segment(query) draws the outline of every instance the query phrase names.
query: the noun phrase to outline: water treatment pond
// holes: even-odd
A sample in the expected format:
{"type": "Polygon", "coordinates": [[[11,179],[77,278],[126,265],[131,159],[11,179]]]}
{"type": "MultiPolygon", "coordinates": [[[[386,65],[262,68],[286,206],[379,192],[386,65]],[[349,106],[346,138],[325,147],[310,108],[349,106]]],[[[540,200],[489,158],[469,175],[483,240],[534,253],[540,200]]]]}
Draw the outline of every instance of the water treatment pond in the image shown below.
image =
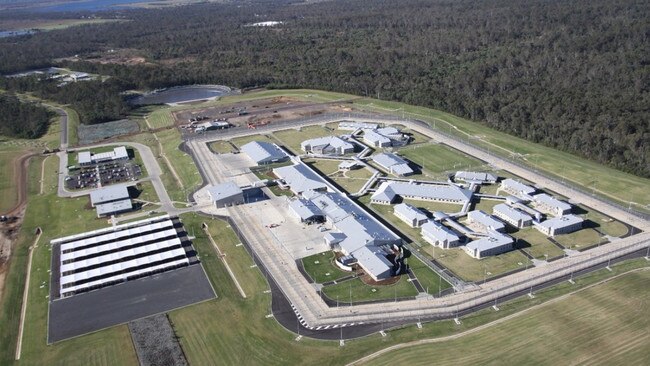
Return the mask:
{"type": "Polygon", "coordinates": [[[145,94],[132,100],[133,104],[141,105],[158,104],[173,104],[184,103],[194,101],[207,100],[214,99],[221,96],[230,94],[232,92],[231,88],[225,86],[211,85],[193,85],[191,86],[183,86],[170,88],[145,94]]]}

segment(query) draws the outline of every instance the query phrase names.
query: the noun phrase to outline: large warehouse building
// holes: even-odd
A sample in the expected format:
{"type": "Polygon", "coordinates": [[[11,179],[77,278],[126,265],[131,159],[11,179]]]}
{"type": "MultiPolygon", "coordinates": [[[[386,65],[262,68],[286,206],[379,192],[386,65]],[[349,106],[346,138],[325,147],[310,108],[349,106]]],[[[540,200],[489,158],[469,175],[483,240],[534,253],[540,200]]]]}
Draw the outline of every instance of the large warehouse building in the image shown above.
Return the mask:
{"type": "Polygon", "coordinates": [[[233,182],[229,181],[218,185],[212,186],[208,188],[208,193],[211,199],[214,203],[217,208],[221,208],[245,203],[244,202],[244,195],[242,189],[233,182]]]}
{"type": "Polygon", "coordinates": [[[60,297],[66,297],[185,266],[190,264],[181,240],[182,227],[177,220],[166,215],[158,218],[144,220],[108,228],[52,240],[50,244],[57,246],[58,262],[57,279],[60,297]]]}
{"type": "Polygon", "coordinates": [[[96,189],[90,193],[91,206],[95,208],[98,217],[108,216],[129,211],[133,209],[132,204],[128,190],[128,186],[124,185],[117,185],[96,189]]]}
{"type": "Polygon", "coordinates": [[[280,162],[288,160],[289,158],[285,151],[275,144],[262,141],[252,141],[242,146],[241,149],[248,157],[258,165],[262,165],[280,162]]]}

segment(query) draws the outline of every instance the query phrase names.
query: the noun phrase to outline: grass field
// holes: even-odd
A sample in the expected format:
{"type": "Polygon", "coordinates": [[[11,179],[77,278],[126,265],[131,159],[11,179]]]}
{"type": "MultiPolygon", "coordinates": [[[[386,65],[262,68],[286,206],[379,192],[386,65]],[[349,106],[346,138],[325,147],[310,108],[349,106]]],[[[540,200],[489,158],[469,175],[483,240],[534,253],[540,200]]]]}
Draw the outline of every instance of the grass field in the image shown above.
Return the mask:
{"type": "Polygon", "coordinates": [[[287,147],[295,154],[298,155],[305,153],[301,149],[301,142],[310,139],[327,136],[331,136],[333,132],[321,126],[310,126],[308,127],[304,127],[299,130],[294,129],[278,131],[273,133],[276,139],[283,143],[287,147]]]}
{"type": "Polygon", "coordinates": [[[604,241],[600,234],[594,229],[587,228],[572,233],[559,235],[555,236],[554,239],[565,247],[572,249],[584,249],[596,245],[604,241]]]}
{"type": "Polygon", "coordinates": [[[164,127],[169,127],[174,125],[174,120],[170,112],[169,108],[162,108],[158,107],[150,113],[148,114],[147,119],[152,128],[156,129],[164,127]]]}
{"type": "Polygon", "coordinates": [[[408,260],[408,264],[410,269],[415,275],[426,292],[430,294],[435,294],[446,289],[451,287],[451,285],[443,279],[415,256],[411,256],[408,260]]]}
{"type": "Polygon", "coordinates": [[[485,170],[484,163],[470,156],[441,144],[426,144],[424,145],[417,145],[413,147],[406,147],[399,150],[400,154],[414,163],[422,167],[425,173],[429,173],[436,177],[441,175],[446,172],[454,172],[458,170],[485,170]]]}
{"type": "Polygon", "coordinates": [[[426,256],[430,257],[433,250],[435,253],[435,259],[447,268],[466,281],[482,281],[486,278],[490,278],[514,270],[525,267],[527,263],[531,265],[530,261],[521,253],[516,250],[501,254],[496,256],[492,256],[481,259],[475,259],[471,257],[460,248],[445,249],[435,248],[429,245],[428,247],[424,247],[422,251],[426,256]]]}
{"type": "Polygon", "coordinates": [[[407,275],[402,275],[399,279],[397,283],[391,285],[375,286],[371,286],[364,283],[361,279],[357,278],[331,285],[326,286],[322,288],[322,293],[332,300],[336,301],[337,297],[341,302],[353,302],[380,300],[386,300],[397,299],[405,297],[416,296],[418,292],[414,285],[409,281],[407,275]]]}
{"type": "Polygon", "coordinates": [[[245,136],[237,138],[232,139],[231,142],[236,146],[239,148],[248,143],[254,141],[260,141],[278,144],[278,141],[271,137],[264,135],[248,135],[250,136],[245,136]]]}
{"type": "Polygon", "coordinates": [[[598,229],[606,234],[611,236],[618,237],[625,235],[628,231],[626,226],[620,222],[610,218],[596,211],[584,208],[587,212],[583,218],[591,221],[598,225],[598,229]]]}
{"type": "Polygon", "coordinates": [[[352,274],[352,272],[346,272],[338,268],[333,262],[335,259],[333,252],[329,251],[320,253],[307,257],[301,259],[303,266],[305,270],[316,283],[323,283],[335,280],[352,274]]]}
{"type": "Polygon", "coordinates": [[[231,153],[234,149],[232,145],[226,141],[225,141],[219,140],[221,141],[210,142],[209,146],[212,150],[213,151],[220,154],[227,153],[231,153]]]}
{"type": "Polygon", "coordinates": [[[650,357],[650,332],[650,323],[641,304],[647,304],[650,300],[650,291],[640,291],[650,280],[650,271],[643,271],[629,274],[605,284],[586,290],[557,302],[535,309],[524,316],[520,316],[506,322],[454,340],[411,347],[389,352],[368,363],[375,365],[393,365],[397,364],[428,365],[434,360],[436,365],[485,365],[489,364],[510,365],[536,364],[540,365],[577,364],[637,365],[646,364],[650,357]]]}
{"type": "Polygon", "coordinates": [[[537,259],[546,259],[547,254],[549,259],[560,257],[564,255],[564,251],[548,240],[547,237],[536,229],[529,227],[528,228],[520,229],[516,232],[511,234],[510,235],[518,239],[518,246],[522,248],[529,254],[537,259]]]}
{"type": "Polygon", "coordinates": [[[493,207],[501,203],[503,203],[503,201],[492,200],[486,199],[480,199],[480,197],[477,201],[476,197],[470,206],[470,210],[481,210],[491,215],[493,211],[493,207]]]}

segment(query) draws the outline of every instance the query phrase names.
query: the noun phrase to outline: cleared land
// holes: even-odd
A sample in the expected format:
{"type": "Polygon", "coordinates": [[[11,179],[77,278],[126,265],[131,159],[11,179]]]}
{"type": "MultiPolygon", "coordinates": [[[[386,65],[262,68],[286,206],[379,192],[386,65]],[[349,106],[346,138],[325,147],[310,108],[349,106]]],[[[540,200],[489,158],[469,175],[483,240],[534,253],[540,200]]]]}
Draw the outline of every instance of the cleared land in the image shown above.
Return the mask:
{"type": "Polygon", "coordinates": [[[87,24],[98,24],[110,22],[125,21],[117,19],[30,19],[12,20],[4,19],[2,22],[2,28],[8,30],[35,29],[44,31],[68,28],[69,27],[87,24]]]}
{"type": "Polygon", "coordinates": [[[434,358],[436,365],[483,364],[518,365],[533,363],[539,365],[578,364],[615,364],[622,365],[645,364],[650,357],[650,350],[647,346],[650,341],[650,322],[644,314],[644,308],[638,305],[650,302],[650,292],[643,290],[650,279],[650,271],[629,274],[605,284],[594,287],[547,306],[542,307],[498,325],[454,340],[411,347],[389,352],[370,362],[374,365],[393,365],[397,364],[420,365],[429,365],[434,358]]]}

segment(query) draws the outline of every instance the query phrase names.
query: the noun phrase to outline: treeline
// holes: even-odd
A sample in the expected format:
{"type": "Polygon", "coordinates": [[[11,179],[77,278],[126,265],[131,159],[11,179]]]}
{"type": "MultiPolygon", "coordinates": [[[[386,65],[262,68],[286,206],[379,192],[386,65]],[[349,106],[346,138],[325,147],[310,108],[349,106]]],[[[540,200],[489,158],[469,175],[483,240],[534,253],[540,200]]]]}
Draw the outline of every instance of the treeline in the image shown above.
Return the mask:
{"type": "Polygon", "coordinates": [[[68,64],[73,68],[112,76],[124,86],[155,88],[188,83],[219,83],[239,87],[306,87],[353,93],[437,108],[484,123],[501,131],[565,150],[638,175],[650,177],[650,96],[648,89],[650,82],[648,30],[650,3],[633,0],[608,1],[518,0],[404,0],[350,1],[339,0],[298,6],[282,1],[228,4],[206,4],[169,9],[116,12],[110,16],[128,16],[129,22],[79,27],[18,38],[0,39],[0,70],[7,72],[50,64],[57,58],[127,48],[146,58],[148,65],[128,66],[84,62],[68,64]],[[272,20],[285,22],[277,27],[252,27],[247,24],[272,20]]]}
{"type": "Polygon", "coordinates": [[[49,125],[50,120],[54,114],[45,107],[35,104],[21,101],[15,95],[6,93],[0,93],[0,135],[11,137],[31,139],[40,137],[46,133],[49,125]]]}
{"type": "Polygon", "coordinates": [[[50,100],[69,105],[78,112],[82,124],[96,124],[123,118],[131,109],[121,93],[126,89],[130,88],[131,84],[127,84],[115,79],[110,79],[106,81],[94,80],[84,81],[58,86],[59,81],[42,79],[38,77],[26,77],[22,78],[7,78],[0,81],[0,87],[11,90],[22,92],[30,92],[40,98],[50,100]]]}

